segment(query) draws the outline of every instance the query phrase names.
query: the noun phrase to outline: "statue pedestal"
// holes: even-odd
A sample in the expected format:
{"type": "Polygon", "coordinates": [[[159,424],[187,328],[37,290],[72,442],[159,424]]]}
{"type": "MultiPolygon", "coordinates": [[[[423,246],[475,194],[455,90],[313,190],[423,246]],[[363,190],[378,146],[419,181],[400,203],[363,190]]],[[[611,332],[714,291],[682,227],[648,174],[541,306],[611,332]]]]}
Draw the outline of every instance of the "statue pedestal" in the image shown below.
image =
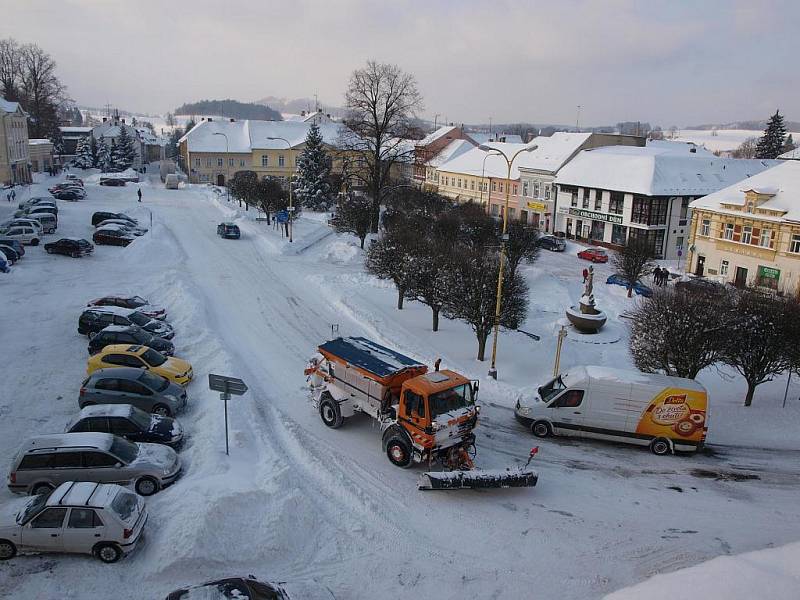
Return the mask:
{"type": "Polygon", "coordinates": [[[589,334],[597,333],[607,321],[607,317],[605,313],[595,308],[595,301],[593,295],[588,295],[584,294],[580,300],[579,307],[571,306],[565,311],[567,317],[570,322],[580,333],[589,334]]]}

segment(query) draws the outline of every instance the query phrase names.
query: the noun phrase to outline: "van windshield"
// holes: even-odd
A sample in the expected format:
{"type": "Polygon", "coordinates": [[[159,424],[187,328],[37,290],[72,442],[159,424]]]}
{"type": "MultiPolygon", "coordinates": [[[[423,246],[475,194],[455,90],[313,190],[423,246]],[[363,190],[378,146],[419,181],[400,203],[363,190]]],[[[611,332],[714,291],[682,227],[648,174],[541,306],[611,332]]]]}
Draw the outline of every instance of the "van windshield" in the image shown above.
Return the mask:
{"type": "Polygon", "coordinates": [[[471,390],[468,384],[465,384],[434,394],[429,397],[429,402],[431,417],[434,418],[440,415],[458,410],[464,408],[473,404],[471,390]]]}
{"type": "Polygon", "coordinates": [[[560,375],[559,376],[538,389],[539,394],[543,402],[548,402],[555,397],[558,393],[566,388],[560,375]]]}

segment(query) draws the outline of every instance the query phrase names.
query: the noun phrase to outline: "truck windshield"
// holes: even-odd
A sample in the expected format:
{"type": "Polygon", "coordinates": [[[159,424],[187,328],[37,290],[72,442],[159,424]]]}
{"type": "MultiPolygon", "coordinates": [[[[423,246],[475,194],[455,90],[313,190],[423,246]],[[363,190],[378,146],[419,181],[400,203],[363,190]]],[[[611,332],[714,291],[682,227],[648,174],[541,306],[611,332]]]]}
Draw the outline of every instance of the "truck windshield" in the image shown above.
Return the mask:
{"type": "Polygon", "coordinates": [[[560,376],[539,388],[538,392],[543,402],[548,402],[558,394],[558,393],[566,388],[560,376]]]}
{"type": "Polygon", "coordinates": [[[429,398],[429,405],[432,418],[450,412],[473,405],[472,392],[469,385],[464,384],[435,394],[432,394],[429,398]]]}

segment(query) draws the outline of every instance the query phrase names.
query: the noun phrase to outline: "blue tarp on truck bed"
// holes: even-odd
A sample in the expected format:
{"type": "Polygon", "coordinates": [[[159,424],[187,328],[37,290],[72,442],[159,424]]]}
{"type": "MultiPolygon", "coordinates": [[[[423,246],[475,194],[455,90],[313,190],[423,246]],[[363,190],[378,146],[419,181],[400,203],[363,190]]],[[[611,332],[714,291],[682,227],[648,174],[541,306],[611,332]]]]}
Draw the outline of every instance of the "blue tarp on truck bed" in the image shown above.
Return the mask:
{"type": "Polygon", "coordinates": [[[331,340],[320,346],[320,350],[327,352],[340,358],[379,377],[386,377],[408,368],[424,366],[423,364],[411,358],[362,337],[348,337],[331,340]]]}

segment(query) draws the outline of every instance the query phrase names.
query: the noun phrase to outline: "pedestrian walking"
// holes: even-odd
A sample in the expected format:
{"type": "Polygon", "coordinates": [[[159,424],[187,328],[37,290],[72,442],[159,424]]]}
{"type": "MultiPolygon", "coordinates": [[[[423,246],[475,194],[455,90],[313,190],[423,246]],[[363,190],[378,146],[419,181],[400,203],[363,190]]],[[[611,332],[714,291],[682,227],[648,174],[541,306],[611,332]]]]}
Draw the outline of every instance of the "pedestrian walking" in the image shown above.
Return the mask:
{"type": "Polygon", "coordinates": [[[12,189],[11,194],[11,200],[14,201],[16,200],[16,193],[14,189],[12,189]]]}
{"type": "Polygon", "coordinates": [[[11,192],[7,193],[7,200],[10,204],[11,200],[11,193],[9,193],[11,192]]]}
{"type": "Polygon", "coordinates": [[[586,283],[589,273],[588,269],[584,268],[582,273],[583,277],[583,283],[586,283]]]}
{"type": "Polygon", "coordinates": [[[661,273],[662,281],[662,286],[666,286],[668,282],[669,276],[669,272],[667,268],[663,268],[661,273]]]}
{"type": "Polygon", "coordinates": [[[660,284],[661,270],[658,266],[654,269],[653,274],[653,281],[655,286],[659,286],[660,284]]]}
{"type": "Polygon", "coordinates": [[[142,203],[142,193],[140,187],[137,191],[138,198],[138,202],[142,203]]]}

